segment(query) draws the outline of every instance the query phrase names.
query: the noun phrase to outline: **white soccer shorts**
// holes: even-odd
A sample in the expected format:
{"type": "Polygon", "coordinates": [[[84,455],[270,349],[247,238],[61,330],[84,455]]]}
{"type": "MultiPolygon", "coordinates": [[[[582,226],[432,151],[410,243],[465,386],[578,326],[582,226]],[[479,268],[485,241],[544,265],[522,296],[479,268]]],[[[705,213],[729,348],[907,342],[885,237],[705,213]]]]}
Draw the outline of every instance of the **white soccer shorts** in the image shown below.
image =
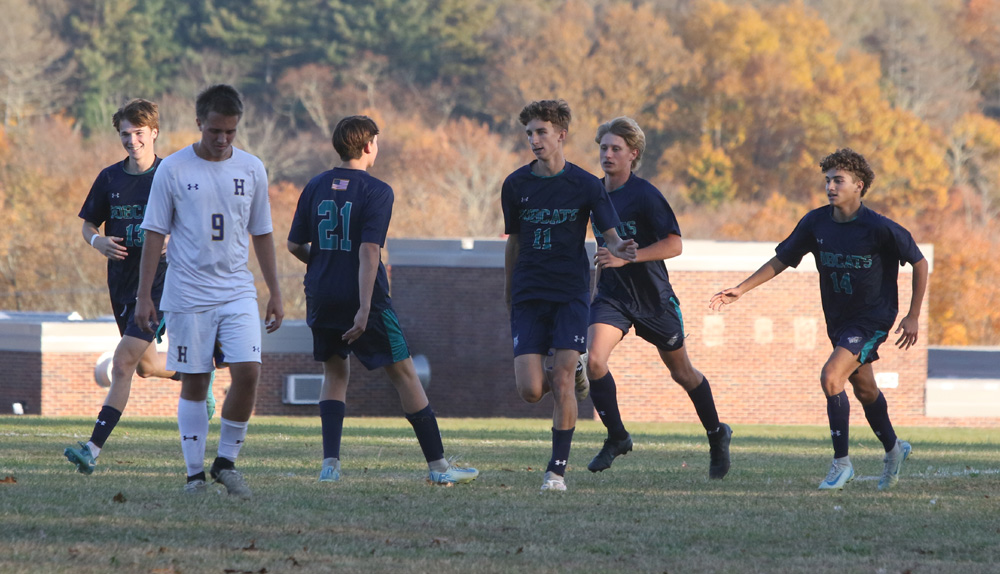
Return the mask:
{"type": "Polygon", "coordinates": [[[205,311],[188,313],[165,311],[164,316],[167,325],[169,346],[166,369],[189,374],[210,372],[214,369],[213,356],[217,341],[228,363],[261,362],[261,322],[256,298],[242,298],[205,311]]]}

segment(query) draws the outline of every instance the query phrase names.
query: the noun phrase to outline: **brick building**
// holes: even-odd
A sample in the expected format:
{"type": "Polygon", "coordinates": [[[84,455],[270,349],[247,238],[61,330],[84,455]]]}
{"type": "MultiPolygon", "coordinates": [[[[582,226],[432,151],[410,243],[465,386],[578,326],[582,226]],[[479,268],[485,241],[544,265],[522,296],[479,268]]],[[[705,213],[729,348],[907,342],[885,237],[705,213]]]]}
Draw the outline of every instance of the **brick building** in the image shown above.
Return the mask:
{"type": "MultiPolygon", "coordinates": [[[[668,269],[684,313],[688,351],[695,366],[710,379],[722,419],[730,423],[826,424],[825,404],[819,384],[819,370],[830,351],[820,304],[817,273],[811,258],[744,297],[740,303],[718,314],[706,307],[711,294],[737,283],[772,256],[774,244],[687,240],[684,254],[669,261],[668,269]]],[[[426,358],[431,374],[428,396],[439,415],[447,417],[551,417],[549,398],[533,406],[519,400],[513,384],[513,360],[507,315],[503,300],[503,240],[389,240],[388,249],[394,304],[413,353],[426,358]]],[[[21,402],[27,414],[90,416],[98,411],[106,391],[95,383],[94,366],[101,354],[114,348],[119,338],[113,322],[14,320],[0,320],[0,408],[7,412],[13,402],[21,402]]],[[[895,424],[937,426],[1000,426],[1000,412],[981,408],[992,385],[935,385],[928,395],[927,302],[920,318],[921,342],[906,352],[884,343],[875,369],[895,424]],[[927,404],[928,396],[948,404],[938,408],[927,404]]],[[[654,348],[630,334],[612,356],[611,367],[618,383],[622,415],[628,421],[698,421],[684,390],[671,381],[654,348]]],[[[264,335],[264,364],[256,411],[260,415],[316,415],[316,406],[285,403],[286,380],[290,374],[321,373],[321,366],[311,359],[311,335],[302,321],[288,321],[276,334],[264,335]]],[[[348,415],[399,415],[399,402],[382,372],[370,373],[353,360],[348,415]]],[[[135,416],[174,416],[179,385],[174,381],[135,379],[128,413],[135,416]]],[[[900,304],[904,314],[910,298],[911,272],[907,265],[900,273],[900,304]]],[[[228,384],[228,372],[221,370],[214,388],[220,400],[228,384]]],[[[854,408],[851,424],[865,425],[863,410],[854,408]]],[[[581,416],[594,417],[591,403],[581,402],[581,416]]],[[[932,246],[921,247],[933,265],[932,246]]]]}

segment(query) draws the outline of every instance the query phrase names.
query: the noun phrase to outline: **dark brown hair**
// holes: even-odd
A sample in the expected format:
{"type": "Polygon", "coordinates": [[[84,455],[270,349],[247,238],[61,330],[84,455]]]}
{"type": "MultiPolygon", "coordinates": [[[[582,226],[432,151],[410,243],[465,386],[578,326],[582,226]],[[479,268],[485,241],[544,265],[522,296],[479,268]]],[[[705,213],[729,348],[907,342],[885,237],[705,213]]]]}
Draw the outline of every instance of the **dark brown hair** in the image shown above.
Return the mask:
{"type": "Polygon", "coordinates": [[[875,174],[866,159],[860,154],[849,148],[838,149],[838,150],[822,159],[819,165],[824,173],[832,169],[839,169],[850,173],[864,184],[861,193],[862,197],[866,194],[875,178],[875,174]]]}
{"type": "Polygon", "coordinates": [[[158,130],[159,126],[158,119],[158,105],[150,101],[142,99],[132,99],[116,111],[112,118],[112,122],[116,131],[120,131],[122,121],[125,120],[137,127],[147,127],[151,130],[158,130]]]}
{"type": "Polygon", "coordinates": [[[361,158],[365,146],[373,140],[375,136],[379,134],[379,130],[374,120],[366,116],[360,115],[346,117],[339,121],[334,130],[332,137],[332,144],[343,162],[361,158]]]}

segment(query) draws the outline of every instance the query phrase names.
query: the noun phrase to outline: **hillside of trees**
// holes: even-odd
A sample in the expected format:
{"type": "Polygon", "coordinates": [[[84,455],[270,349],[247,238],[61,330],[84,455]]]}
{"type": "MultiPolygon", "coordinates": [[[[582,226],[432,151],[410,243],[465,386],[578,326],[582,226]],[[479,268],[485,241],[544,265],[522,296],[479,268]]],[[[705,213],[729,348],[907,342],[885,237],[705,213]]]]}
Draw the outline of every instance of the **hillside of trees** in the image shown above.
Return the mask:
{"type": "Polygon", "coordinates": [[[877,177],[865,202],[909,228],[918,242],[935,245],[930,292],[931,344],[1000,345],[1000,247],[1000,2],[996,0],[648,0],[172,0],[0,0],[0,228],[0,310],[77,310],[86,317],[108,314],[104,260],[80,238],[79,209],[99,169],[125,156],[109,120],[120,104],[133,97],[151,98],[161,105],[160,156],[196,141],[194,94],[211,83],[229,82],[244,92],[248,106],[236,145],[261,157],[270,173],[272,208],[287,312],[302,317],[301,265],[282,250],[297,196],[308,177],[334,164],[330,130],[343,115],[366,113],[382,127],[380,156],[373,173],[393,185],[397,198],[390,235],[398,237],[497,237],[503,232],[498,193],[504,176],[530,159],[516,115],[527,100],[564,97],[575,111],[567,148],[569,160],[599,173],[594,133],[601,121],[628,114],[643,126],[649,143],[639,174],[655,182],[676,209],[686,238],[780,241],[805,212],[826,202],[818,160],[838,147],[853,147],[871,160],[877,177]]]}

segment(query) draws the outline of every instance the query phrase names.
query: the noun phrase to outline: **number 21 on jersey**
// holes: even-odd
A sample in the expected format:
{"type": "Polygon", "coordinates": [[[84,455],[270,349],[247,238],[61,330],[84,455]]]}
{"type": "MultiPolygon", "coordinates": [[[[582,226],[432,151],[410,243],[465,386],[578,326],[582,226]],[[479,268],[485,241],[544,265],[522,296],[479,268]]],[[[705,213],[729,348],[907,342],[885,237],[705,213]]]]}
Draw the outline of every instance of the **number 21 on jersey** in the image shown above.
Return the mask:
{"type": "Polygon", "coordinates": [[[352,243],[349,238],[350,229],[350,218],[352,202],[346,202],[338,211],[336,202],[332,200],[324,200],[319,203],[317,214],[322,218],[318,225],[319,247],[323,250],[336,250],[351,251],[352,243]],[[339,235],[334,232],[340,230],[339,235]]]}

